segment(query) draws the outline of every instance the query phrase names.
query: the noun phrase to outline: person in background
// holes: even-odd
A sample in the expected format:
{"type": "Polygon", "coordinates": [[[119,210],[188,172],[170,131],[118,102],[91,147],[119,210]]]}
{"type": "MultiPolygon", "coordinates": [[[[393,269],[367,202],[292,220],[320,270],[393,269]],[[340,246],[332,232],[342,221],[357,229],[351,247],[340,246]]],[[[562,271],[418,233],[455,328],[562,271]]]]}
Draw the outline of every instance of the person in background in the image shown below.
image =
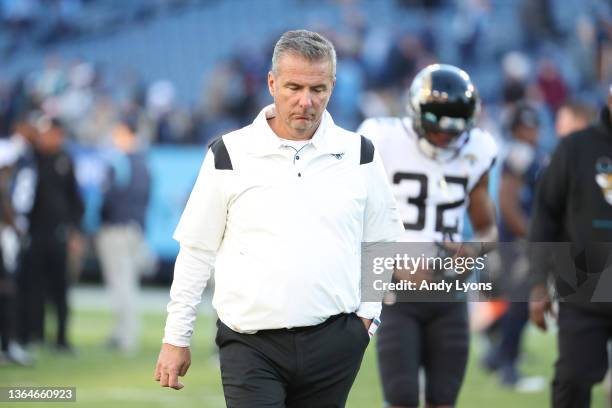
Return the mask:
{"type": "MultiPolygon", "coordinates": [[[[371,139],[380,153],[399,208],[405,230],[399,241],[416,243],[433,242],[445,248],[462,241],[463,219],[468,215],[475,231],[475,248],[469,252],[452,251],[460,256],[476,256],[490,249],[497,238],[494,205],[488,192],[489,172],[497,157],[497,145],[489,133],[475,126],[480,109],[480,96],[468,74],[454,65],[434,64],[423,68],[413,80],[408,92],[408,103],[404,117],[378,117],[366,119],[356,131],[371,139]]],[[[454,295],[446,301],[436,301],[434,296],[418,299],[416,293],[394,291],[395,301],[384,301],[381,317],[382,323],[377,343],[379,367],[384,397],[389,408],[417,407],[420,403],[420,369],[424,370],[425,406],[431,408],[446,408],[455,406],[463,381],[468,360],[469,337],[467,301],[454,295]]],[[[441,271],[425,270],[408,277],[396,274],[397,279],[414,279],[420,287],[422,280],[444,280],[441,271]]],[[[474,248],[471,244],[461,244],[459,248],[474,248]]]]}
{"type": "Polygon", "coordinates": [[[555,119],[555,129],[557,137],[563,138],[572,133],[583,129],[590,125],[596,117],[596,110],[590,105],[578,102],[567,102],[562,105],[557,112],[555,119]]]}
{"type": "Polygon", "coordinates": [[[24,366],[33,365],[33,359],[17,342],[15,336],[17,314],[16,303],[18,294],[14,276],[17,268],[17,261],[19,249],[19,240],[15,221],[15,217],[10,198],[10,188],[14,166],[21,153],[21,136],[15,135],[8,139],[0,139],[0,365],[11,363],[24,366]]]}
{"type": "Polygon", "coordinates": [[[560,141],[538,185],[529,237],[532,248],[539,249],[531,273],[530,319],[541,330],[547,329],[545,315],[552,312],[552,301],[547,289],[548,274],[554,273],[556,291],[561,296],[558,312],[558,355],[552,387],[552,407],[557,408],[590,407],[592,386],[603,380],[609,365],[607,345],[612,338],[612,301],[609,288],[612,280],[609,272],[612,237],[612,98],[612,85],[609,85],[608,104],[602,109],[599,121],[583,130],[573,133],[560,141]],[[544,243],[552,243],[556,245],[547,247],[544,243]]]}
{"type": "Polygon", "coordinates": [[[29,269],[29,263],[26,257],[31,240],[29,234],[29,216],[35,200],[37,185],[37,171],[36,148],[39,137],[39,131],[35,125],[36,121],[40,116],[40,112],[33,112],[28,117],[20,117],[14,126],[14,133],[10,140],[16,141],[15,145],[20,147],[18,157],[14,166],[10,191],[11,208],[13,213],[13,224],[19,237],[19,253],[15,278],[17,289],[17,311],[16,330],[18,343],[25,348],[42,341],[43,337],[44,301],[43,283],[41,277],[34,279],[34,272],[29,269]]]}
{"type": "Polygon", "coordinates": [[[539,112],[528,104],[519,104],[511,114],[509,128],[512,138],[503,161],[499,197],[500,218],[499,222],[500,244],[499,252],[503,271],[500,278],[503,295],[508,302],[508,306],[499,323],[499,332],[498,341],[490,350],[484,360],[485,369],[497,370],[502,385],[510,387],[517,386],[521,377],[517,366],[520,355],[520,348],[523,331],[528,319],[528,305],[526,301],[529,293],[528,282],[527,254],[524,243],[527,233],[537,178],[545,163],[546,157],[538,147],[540,128],[539,112]]]}
{"type": "Polygon", "coordinates": [[[96,238],[96,245],[104,279],[110,295],[115,312],[115,324],[109,342],[109,346],[129,355],[137,350],[139,330],[138,305],[139,282],[142,270],[146,265],[146,261],[150,258],[144,235],[146,210],[149,202],[151,186],[151,178],[144,153],[139,150],[136,133],[137,116],[126,116],[117,121],[112,136],[115,150],[111,157],[111,161],[104,188],[104,195],[101,216],[102,227],[96,238]]]}
{"type": "MultiPolygon", "coordinates": [[[[31,326],[33,320],[36,328],[37,319],[42,322],[39,334],[44,341],[44,314],[45,302],[49,297],[55,309],[57,321],[57,337],[55,342],[56,350],[64,352],[74,352],[68,338],[68,324],[69,312],[68,295],[69,281],[67,267],[68,246],[74,234],[79,234],[80,223],[84,209],[75,178],[73,161],[64,148],[64,128],[61,122],[54,118],[43,116],[36,121],[38,133],[34,155],[35,167],[33,196],[30,209],[24,208],[27,220],[27,245],[24,250],[19,276],[21,286],[29,288],[27,296],[22,296],[20,303],[23,307],[21,316],[27,326],[31,326]]],[[[26,330],[21,340],[27,344],[31,333],[26,330]]]]}

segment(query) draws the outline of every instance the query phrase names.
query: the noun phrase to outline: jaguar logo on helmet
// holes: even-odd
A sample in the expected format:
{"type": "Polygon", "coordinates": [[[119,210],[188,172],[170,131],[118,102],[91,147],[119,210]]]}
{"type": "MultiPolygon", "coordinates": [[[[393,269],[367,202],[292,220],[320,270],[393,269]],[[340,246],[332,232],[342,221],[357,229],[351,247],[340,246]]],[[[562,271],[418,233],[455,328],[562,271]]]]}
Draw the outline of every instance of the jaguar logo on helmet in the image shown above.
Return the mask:
{"type": "Polygon", "coordinates": [[[409,89],[407,110],[413,121],[413,127],[419,138],[419,146],[424,153],[433,159],[446,161],[456,157],[459,151],[469,138],[469,132],[473,126],[480,111],[480,99],[478,93],[469,76],[466,72],[452,65],[434,64],[423,69],[416,75],[409,89]]]}

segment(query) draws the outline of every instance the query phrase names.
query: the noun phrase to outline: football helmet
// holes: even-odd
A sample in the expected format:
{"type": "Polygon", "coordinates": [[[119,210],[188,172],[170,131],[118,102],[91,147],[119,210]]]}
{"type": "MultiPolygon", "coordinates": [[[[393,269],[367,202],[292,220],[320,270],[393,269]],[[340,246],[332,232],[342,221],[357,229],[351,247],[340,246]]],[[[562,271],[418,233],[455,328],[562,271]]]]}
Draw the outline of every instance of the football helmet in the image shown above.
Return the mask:
{"type": "Polygon", "coordinates": [[[480,99],[478,93],[469,76],[466,72],[452,65],[438,64],[432,64],[421,70],[415,77],[409,89],[407,110],[412,119],[414,129],[419,138],[418,145],[425,154],[433,159],[445,161],[454,158],[469,138],[469,131],[473,126],[480,110],[480,99]]]}

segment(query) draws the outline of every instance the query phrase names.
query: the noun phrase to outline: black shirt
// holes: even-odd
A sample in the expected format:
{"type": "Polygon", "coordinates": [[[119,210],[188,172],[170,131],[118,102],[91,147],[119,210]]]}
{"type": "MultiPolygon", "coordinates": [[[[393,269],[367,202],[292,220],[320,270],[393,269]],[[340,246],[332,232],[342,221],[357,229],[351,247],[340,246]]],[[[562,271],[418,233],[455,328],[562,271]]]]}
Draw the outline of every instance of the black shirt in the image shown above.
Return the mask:
{"type": "Polygon", "coordinates": [[[71,158],[65,151],[53,154],[36,153],[37,177],[36,193],[32,210],[29,215],[30,233],[35,234],[55,233],[60,227],[71,227],[78,228],[84,209],[78,190],[71,158]]]}
{"type": "MultiPolygon", "coordinates": [[[[548,167],[543,173],[538,187],[529,237],[533,247],[537,247],[539,242],[567,242],[569,246],[553,245],[553,257],[556,261],[556,268],[559,269],[559,259],[566,259],[574,276],[563,284],[570,282],[565,294],[581,286],[591,286],[591,294],[602,281],[598,282],[601,273],[612,261],[612,127],[610,112],[607,108],[602,111],[599,123],[569,136],[561,141],[555,151],[548,167]]],[[[546,269],[539,265],[532,268],[535,284],[546,282],[546,269]]]]}

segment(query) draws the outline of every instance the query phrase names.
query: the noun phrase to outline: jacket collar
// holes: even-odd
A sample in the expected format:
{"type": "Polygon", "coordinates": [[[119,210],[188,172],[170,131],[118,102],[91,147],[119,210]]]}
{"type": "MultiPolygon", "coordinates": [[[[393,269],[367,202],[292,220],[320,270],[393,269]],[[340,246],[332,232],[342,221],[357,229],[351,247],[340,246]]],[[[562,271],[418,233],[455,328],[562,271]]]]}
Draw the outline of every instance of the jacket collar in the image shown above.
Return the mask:
{"type": "MultiPolygon", "coordinates": [[[[279,153],[280,146],[283,146],[283,141],[271,128],[268,122],[269,119],[275,116],[275,106],[271,104],[262,109],[253,122],[252,127],[254,131],[251,140],[250,153],[257,156],[265,156],[279,153]]],[[[327,110],[323,113],[321,121],[314,135],[310,140],[310,144],[321,154],[330,153],[343,153],[345,149],[339,144],[335,123],[327,110]]]]}

